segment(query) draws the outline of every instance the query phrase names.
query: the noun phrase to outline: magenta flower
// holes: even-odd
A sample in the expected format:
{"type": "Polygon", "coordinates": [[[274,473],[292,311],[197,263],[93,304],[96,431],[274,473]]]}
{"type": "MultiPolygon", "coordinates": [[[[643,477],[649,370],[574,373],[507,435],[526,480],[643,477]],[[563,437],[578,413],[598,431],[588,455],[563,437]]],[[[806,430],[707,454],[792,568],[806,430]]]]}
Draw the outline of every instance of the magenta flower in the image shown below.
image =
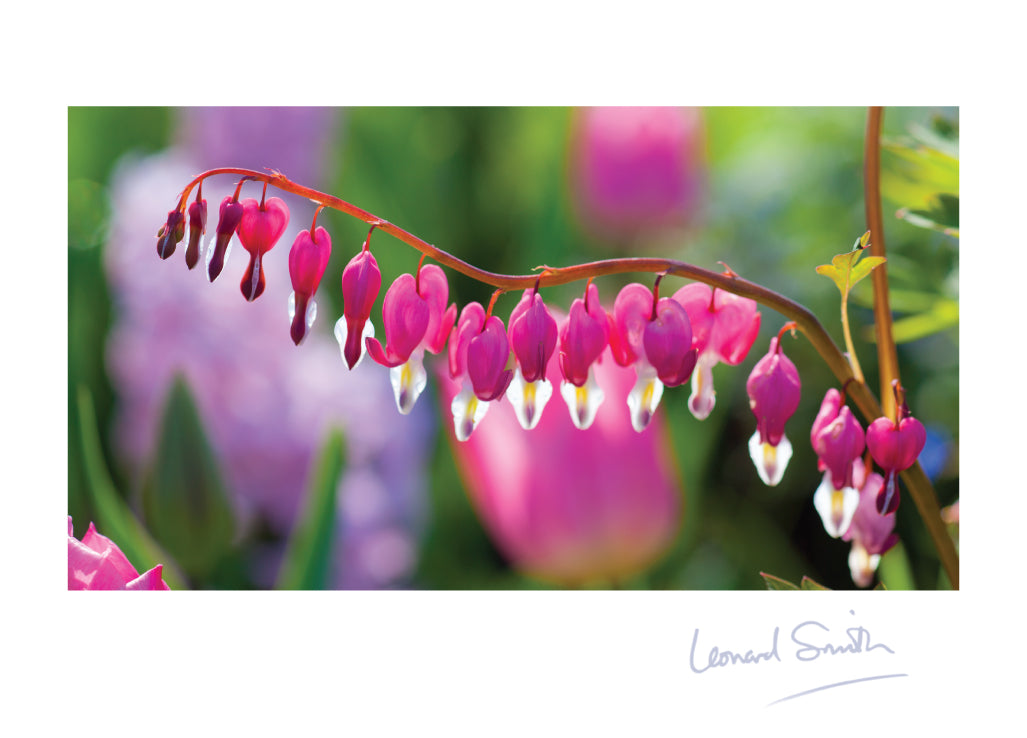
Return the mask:
{"type": "Polygon", "coordinates": [[[241,201],[243,213],[236,230],[239,241],[250,254],[249,264],[240,284],[241,292],[247,300],[252,302],[263,293],[265,286],[265,278],[262,263],[263,256],[274,247],[287,227],[289,220],[289,210],[284,201],[276,196],[259,201],[251,197],[241,201]]]}
{"type": "Polygon", "coordinates": [[[907,415],[897,423],[891,419],[883,417],[878,418],[869,425],[866,434],[866,443],[874,460],[885,472],[884,485],[877,499],[878,510],[882,513],[893,512],[897,509],[899,502],[897,483],[897,474],[913,465],[926,443],[926,429],[917,419],[907,415]]]}
{"type": "Polygon", "coordinates": [[[315,321],[317,304],[313,297],[319,286],[331,254],[331,239],[325,228],[317,227],[315,231],[305,230],[298,233],[289,254],[289,270],[293,291],[289,296],[288,309],[290,320],[290,334],[295,344],[300,346],[315,321]]]}
{"type": "Polygon", "coordinates": [[[884,479],[877,473],[866,473],[862,460],[856,460],[853,480],[859,489],[859,502],[847,531],[843,534],[842,539],[852,543],[849,559],[850,569],[854,583],[861,587],[867,587],[871,585],[882,555],[897,544],[898,536],[894,533],[895,519],[894,513],[883,514],[879,512],[876,501],[884,485],[884,479]]]}
{"type": "MultiPolygon", "coordinates": [[[[757,420],[757,429],[749,442],[750,455],[761,479],[767,486],[775,486],[781,479],[792,454],[792,447],[784,432],[784,425],[799,406],[801,384],[796,367],[781,350],[780,334],[771,339],[770,347],[767,354],[756,363],[748,379],[746,387],[750,402],[750,406],[757,420]]],[[[794,328],[794,324],[786,324],[781,333],[790,328],[794,328]]]]}
{"type": "MultiPolygon", "coordinates": [[[[617,366],[609,355],[592,369],[614,402],[599,408],[588,430],[579,430],[566,413],[544,413],[531,433],[524,433],[512,405],[501,402],[466,442],[453,444],[453,452],[475,510],[495,543],[512,564],[525,573],[564,586],[619,583],[651,566],[671,545],[680,521],[679,484],[671,457],[665,420],[657,418],[642,433],[636,433],[623,420],[621,408],[634,381],[632,371],[617,366]]],[[[441,401],[449,405],[461,391],[458,383],[443,377],[440,381],[441,401]]],[[[555,383],[561,377],[555,362],[549,364],[547,380],[555,383]]]]}
{"type": "Polygon", "coordinates": [[[855,466],[865,446],[863,430],[847,406],[843,405],[843,399],[838,390],[831,388],[826,393],[811,429],[811,444],[818,457],[818,468],[825,473],[823,478],[814,495],[814,505],[823,520],[825,528],[832,537],[839,537],[846,532],[859,501],[859,494],[853,480],[855,466]]]}
{"type": "Polygon", "coordinates": [[[697,352],[693,347],[692,329],[685,309],[677,302],[669,298],[657,298],[656,292],[639,283],[631,283],[622,288],[615,301],[610,344],[614,359],[622,366],[635,366],[637,381],[627,399],[633,428],[639,432],[648,425],[662,396],[664,386],[677,386],[687,381],[696,364],[697,352]]]}
{"type": "Polygon", "coordinates": [[[206,256],[206,263],[209,281],[213,282],[220,274],[230,254],[230,247],[232,239],[241,220],[244,212],[243,205],[231,195],[224,198],[219,208],[219,219],[215,234],[208,246],[206,256]]]}
{"type": "Polygon", "coordinates": [[[587,225],[601,238],[629,239],[654,230],[682,227],[692,219],[700,203],[703,175],[703,145],[699,112],[693,109],[669,107],[601,107],[581,109],[575,121],[572,170],[578,208],[587,225]]]}
{"type": "Polygon", "coordinates": [[[157,252],[161,259],[166,259],[173,255],[177,245],[184,237],[185,225],[185,214],[178,209],[168,212],[167,222],[158,230],[157,252]]]}
{"type": "Polygon", "coordinates": [[[366,352],[366,341],[374,336],[374,327],[369,317],[381,286],[381,274],[376,261],[365,240],[364,248],[350,260],[343,272],[342,279],[342,291],[344,302],[344,315],[336,323],[334,333],[345,361],[350,370],[356,369],[366,352]]]}
{"type": "Polygon", "coordinates": [[[761,318],[756,301],[721,290],[712,289],[706,284],[694,281],[679,289],[672,297],[686,309],[692,327],[694,345],[698,351],[696,370],[692,375],[692,391],[689,401],[689,408],[695,418],[703,420],[712,412],[715,402],[712,368],[720,362],[735,366],[745,359],[758,334],[761,318]]]}
{"type": "Polygon", "coordinates": [[[590,281],[586,287],[585,298],[577,298],[573,301],[567,318],[559,329],[559,363],[563,379],[561,383],[561,394],[567,405],[573,422],[580,429],[589,428],[605,396],[595,378],[592,367],[599,359],[603,351],[609,344],[609,320],[599,301],[598,288],[590,281]]]}
{"type": "Polygon", "coordinates": [[[186,261],[188,269],[192,270],[199,261],[199,250],[202,237],[205,233],[207,218],[207,199],[199,198],[188,207],[189,221],[189,240],[186,252],[186,261]]]}
{"type": "Polygon", "coordinates": [[[520,301],[510,314],[508,335],[516,362],[514,375],[506,396],[510,399],[520,423],[525,430],[533,429],[552,395],[552,385],[546,377],[547,366],[557,346],[558,332],[556,321],[544,304],[541,295],[535,290],[525,290],[520,301]]]}
{"type": "Polygon", "coordinates": [[[92,522],[81,542],[74,537],[72,518],[68,516],[68,590],[170,590],[162,578],[162,565],[158,565],[140,575],[116,544],[96,531],[92,522]]]}
{"type": "MultiPolygon", "coordinates": [[[[417,277],[403,273],[391,285],[385,296],[383,304],[383,321],[387,342],[384,349],[376,338],[368,337],[365,341],[367,351],[375,362],[390,368],[390,376],[397,405],[401,413],[408,414],[425,387],[427,378],[423,365],[424,352],[439,353],[444,347],[456,316],[455,303],[447,309],[448,283],[441,267],[431,264],[420,268],[417,277]]],[[[338,323],[335,337],[340,338],[338,323]]]]}
{"type": "Polygon", "coordinates": [[[489,404],[502,398],[513,379],[514,370],[506,368],[510,358],[510,347],[502,320],[496,316],[487,315],[483,307],[477,302],[471,302],[462,309],[449,349],[449,366],[452,379],[461,383],[461,390],[451,403],[456,439],[465,441],[487,412],[489,404]]]}

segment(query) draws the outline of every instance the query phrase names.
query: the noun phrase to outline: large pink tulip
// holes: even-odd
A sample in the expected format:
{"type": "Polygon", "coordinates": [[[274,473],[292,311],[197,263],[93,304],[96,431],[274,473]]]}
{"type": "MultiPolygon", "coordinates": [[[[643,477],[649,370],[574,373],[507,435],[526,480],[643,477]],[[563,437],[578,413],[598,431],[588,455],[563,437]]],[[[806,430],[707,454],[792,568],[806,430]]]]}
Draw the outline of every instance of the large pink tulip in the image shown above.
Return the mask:
{"type": "MultiPolygon", "coordinates": [[[[633,430],[625,403],[635,381],[635,370],[618,366],[607,347],[593,369],[600,385],[613,401],[602,404],[591,427],[581,431],[561,408],[547,407],[534,430],[524,431],[510,403],[499,403],[468,440],[451,445],[475,509],[497,545],[517,568],[532,576],[561,585],[616,584],[648,568],[668,549],[678,529],[680,506],[678,477],[670,455],[665,419],[659,414],[643,432],[633,430]]],[[[460,388],[446,376],[441,383],[442,400],[446,408],[460,388]]],[[[558,383],[561,377],[558,362],[549,362],[548,381],[558,383]]]]}
{"type": "Polygon", "coordinates": [[[162,565],[158,565],[140,575],[115,543],[106,537],[97,533],[92,523],[81,541],[74,538],[72,519],[68,516],[68,590],[169,590],[168,585],[162,580],[162,565]]]}

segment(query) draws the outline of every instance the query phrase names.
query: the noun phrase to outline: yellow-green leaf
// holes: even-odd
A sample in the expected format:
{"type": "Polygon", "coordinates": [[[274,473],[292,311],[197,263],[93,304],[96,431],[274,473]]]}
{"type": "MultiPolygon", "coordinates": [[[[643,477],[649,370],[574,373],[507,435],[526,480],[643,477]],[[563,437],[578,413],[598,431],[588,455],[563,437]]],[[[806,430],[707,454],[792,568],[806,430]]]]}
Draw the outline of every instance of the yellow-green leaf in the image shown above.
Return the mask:
{"type": "Polygon", "coordinates": [[[801,581],[801,589],[809,591],[830,591],[830,589],[816,582],[807,576],[804,575],[801,581]]]}
{"type": "MultiPolygon", "coordinates": [[[[836,285],[843,296],[847,296],[849,291],[854,285],[864,278],[875,268],[886,261],[885,257],[871,256],[861,260],[863,248],[857,248],[852,251],[834,256],[831,264],[816,266],[816,272],[831,279],[836,285]]],[[[859,239],[861,244],[863,239],[859,239]]]]}

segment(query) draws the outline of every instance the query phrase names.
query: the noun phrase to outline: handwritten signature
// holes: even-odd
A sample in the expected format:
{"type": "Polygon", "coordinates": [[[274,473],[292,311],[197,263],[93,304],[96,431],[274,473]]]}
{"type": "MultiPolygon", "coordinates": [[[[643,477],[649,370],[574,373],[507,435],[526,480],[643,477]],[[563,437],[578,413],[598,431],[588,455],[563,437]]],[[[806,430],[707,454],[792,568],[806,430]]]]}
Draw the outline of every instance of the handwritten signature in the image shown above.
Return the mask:
{"type": "MultiPolygon", "coordinates": [[[[814,661],[825,655],[858,654],[881,649],[892,655],[896,652],[883,642],[874,642],[868,629],[862,626],[848,627],[843,630],[845,640],[832,638],[832,629],[817,621],[807,620],[793,627],[790,634],[791,643],[798,647],[794,652],[794,659],[805,662],[814,661]]],[[[741,664],[752,665],[774,661],[781,662],[780,627],[775,627],[767,650],[729,650],[715,645],[709,648],[704,663],[701,654],[697,664],[697,654],[704,652],[699,646],[700,630],[696,628],[693,637],[688,664],[694,673],[701,674],[711,669],[741,664]]]]}

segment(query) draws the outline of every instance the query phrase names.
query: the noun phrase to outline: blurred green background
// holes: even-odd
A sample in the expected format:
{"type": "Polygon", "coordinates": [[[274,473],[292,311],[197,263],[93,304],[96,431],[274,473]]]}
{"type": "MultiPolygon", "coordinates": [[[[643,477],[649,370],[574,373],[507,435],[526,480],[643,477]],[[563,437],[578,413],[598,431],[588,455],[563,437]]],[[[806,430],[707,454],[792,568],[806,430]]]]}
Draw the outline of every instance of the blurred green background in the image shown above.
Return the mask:
{"type": "MultiPolygon", "coordinates": [[[[568,108],[484,108],[357,108],[345,110],[337,129],[325,189],[482,268],[519,275],[542,263],[557,266],[621,255],[672,256],[713,270],[721,260],[741,275],[794,298],[817,314],[841,347],[838,290],[813,269],[846,250],[865,229],[862,166],[865,108],[710,108],[701,110],[701,206],[683,227],[616,241],[601,238],[579,218],[568,182],[577,111],[568,108]]],[[[666,391],[661,408],[668,418],[685,500],[680,531],[669,554],[627,587],[663,589],[763,589],[762,571],[796,582],[805,575],[830,588],[853,588],[847,561],[849,545],[827,536],[810,500],[821,478],[808,439],[809,426],[833,377],[804,339],[785,338],[783,346],[803,377],[802,404],[787,428],[796,451],[781,485],[772,489],[759,485],[745,446],[755,426],[744,391],[745,378],[785,319],[765,307],[760,337],[740,367],[716,367],[717,409],[701,424],[687,412],[688,387],[666,391]]],[[[168,108],[69,108],[68,508],[80,536],[91,519],[126,551],[147,558],[146,545],[167,542],[148,516],[123,469],[109,431],[118,393],[105,368],[104,343],[115,315],[102,258],[111,217],[110,180],[120,157],[160,151],[172,143],[178,112],[168,108]],[[106,491],[96,489],[107,474],[106,491]]],[[[913,413],[937,435],[940,458],[934,481],[942,507],[958,500],[958,235],[958,203],[930,200],[938,177],[930,151],[942,148],[958,160],[958,109],[888,108],[885,113],[884,191],[889,268],[903,381],[913,413]]],[[[408,587],[430,589],[512,589],[548,587],[513,570],[494,546],[469,503],[446,440],[436,433],[428,471],[428,512],[408,587]]],[[[931,543],[911,501],[898,509],[899,547],[886,555],[879,574],[890,589],[946,587],[931,543]]],[[[320,293],[332,322],[342,312],[337,276],[367,229],[362,223],[328,210],[322,220],[337,247],[320,293]]],[[[245,540],[209,570],[194,567],[176,586],[251,588],[245,540]]],[[[877,393],[869,280],[856,287],[850,306],[857,348],[870,387],[877,393]]],[[[385,289],[400,272],[414,270],[419,255],[398,242],[378,234],[374,248],[384,279],[373,318],[377,321],[385,289]]],[[[487,303],[491,289],[450,271],[451,301],[487,303]]],[[[546,302],[566,307],[581,291],[580,283],[546,293],[546,302]]],[[[153,233],[161,225],[178,189],[153,204],[153,233]]],[[[624,279],[603,278],[599,289],[608,308],[624,279]]],[[[324,544],[324,530],[306,533],[311,552],[324,544]]],[[[496,311],[506,318],[517,298],[506,294],[496,311]]],[[[213,194],[209,227],[217,220],[213,194]]]]}

